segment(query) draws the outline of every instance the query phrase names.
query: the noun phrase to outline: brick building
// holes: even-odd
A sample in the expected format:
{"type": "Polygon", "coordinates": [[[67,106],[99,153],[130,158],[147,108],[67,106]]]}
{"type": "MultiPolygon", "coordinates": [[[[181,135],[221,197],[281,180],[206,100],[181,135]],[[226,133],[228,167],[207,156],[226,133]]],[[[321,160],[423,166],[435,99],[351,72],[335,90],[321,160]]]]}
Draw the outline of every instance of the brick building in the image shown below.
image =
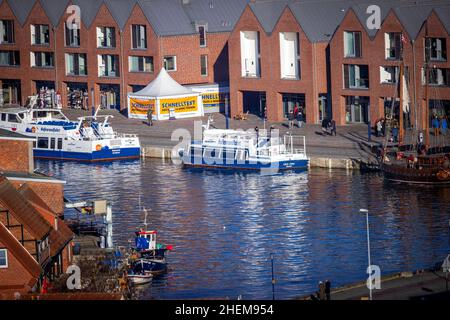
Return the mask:
{"type": "Polygon", "coordinates": [[[63,221],[64,206],[63,199],[63,189],[64,181],[45,176],[34,172],[32,155],[31,151],[33,139],[11,132],[0,129],[0,174],[0,298],[12,298],[16,292],[21,294],[30,292],[31,288],[38,289],[44,278],[51,280],[64,272],[72,260],[71,242],[74,234],[63,221]]]}
{"type": "Polygon", "coordinates": [[[74,92],[85,92],[86,105],[92,105],[90,93],[94,89],[94,103],[126,108],[126,93],[139,90],[153,79],[164,65],[174,79],[184,85],[226,83],[230,86],[230,106],[232,115],[247,111],[272,120],[282,121],[295,104],[303,105],[308,123],[318,123],[325,117],[334,117],[339,124],[366,122],[384,116],[396,103],[395,77],[400,63],[399,46],[403,47],[403,55],[411,101],[407,118],[411,124],[425,121],[424,82],[422,75],[426,51],[430,57],[430,113],[450,113],[450,70],[447,55],[450,27],[450,5],[448,0],[395,0],[391,1],[347,0],[338,1],[268,0],[68,0],[0,0],[0,104],[24,103],[27,97],[42,87],[54,88],[61,93],[63,106],[71,103],[74,92]],[[368,11],[370,5],[377,5],[380,10],[379,26],[371,28],[373,8],[368,11]],[[71,28],[77,6],[80,10],[80,30],[71,28]]]}

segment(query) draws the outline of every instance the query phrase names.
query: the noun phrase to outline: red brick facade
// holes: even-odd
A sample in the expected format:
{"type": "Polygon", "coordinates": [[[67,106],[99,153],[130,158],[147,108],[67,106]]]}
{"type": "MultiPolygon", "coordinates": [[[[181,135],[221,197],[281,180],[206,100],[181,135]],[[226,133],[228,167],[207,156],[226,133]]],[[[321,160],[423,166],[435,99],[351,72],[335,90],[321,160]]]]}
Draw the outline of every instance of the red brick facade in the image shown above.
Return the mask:
{"type": "Polygon", "coordinates": [[[326,74],[324,45],[318,44],[312,44],[303,31],[290,9],[286,8],[271,34],[266,33],[251,9],[247,7],[234,29],[229,38],[230,70],[230,96],[231,114],[235,115],[244,111],[243,98],[244,91],[256,91],[265,92],[267,101],[267,116],[269,120],[280,121],[284,119],[282,100],[282,93],[299,93],[305,95],[305,102],[306,116],[309,122],[318,122],[318,116],[317,109],[319,93],[326,93],[326,74]],[[297,32],[299,37],[300,57],[300,80],[281,79],[280,46],[280,32],[297,32]],[[241,77],[241,54],[240,35],[241,31],[258,31],[260,44],[261,77],[256,78],[241,77]]]}
{"type": "Polygon", "coordinates": [[[96,105],[100,105],[100,85],[111,84],[120,86],[120,104],[122,109],[126,107],[126,96],[128,92],[132,92],[132,85],[145,86],[156,77],[163,64],[164,56],[176,56],[177,66],[176,71],[170,71],[171,76],[182,84],[196,84],[228,81],[228,54],[226,45],[228,37],[228,33],[208,33],[206,47],[200,47],[198,34],[194,35],[165,37],[157,37],[140,6],[136,4],[122,32],[106,6],[102,4],[94,20],[89,28],[81,21],[80,42],[80,47],[66,47],[65,42],[65,27],[64,23],[71,14],[64,14],[61,18],[58,26],[50,30],[50,38],[49,45],[43,46],[31,45],[30,32],[30,24],[51,24],[39,2],[35,4],[27,20],[22,28],[7,3],[4,0],[0,7],[0,19],[14,19],[15,45],[0,45],[0,50],[20,50],[20,67],[0,67],[1,73],[0,79],[15,79],[21,81],[21,103],[24,104],[28,96],[37,92],[35,80],[50,81],[55,82],[55,89],[61,93],[63,107],[67,105],[67,83],[81,83],[86,84],[89,91],[89,106],[91,106],[91,88],[94,88],[96,105]],[[80,53],[87,54],[87,76],[66,76],[65,53],[80,53]],[[119,59],[119,75],[115,77],[99,77],[97,56],[103,54],[117,55],[119,59]],[[30,54],[32,50],[55,52],[55,68],[44,68],[30,67],[30,54]],[[130,72],[128,56],[146,56],[153,57],[154,72],[130,72]],[[115,28],[116,47],[112,48],[97,48],[97,30],[99,26],[115,28]],[[147,49],[132,49],[132,25],[145,25],[147,36],[147,49]],[[207,55],[208,65],[207,76],[202,76],[200,68],[200,55],[207,55]]]}
{"type": "Polygon", "coordinates": [[[26,172],[31,173],[34,169],[32,151],[32,141],[10,140],[6,140],[0,139],[0,171],[26,172]]]}
{"type": "MultiPolygon", "coordinates": [[[[36,80],[55,81],[56,89],[61,92],[63,105],[67,105],[66,91],[68,83],[85,83],[89,91],[94,88],[96,105],[100,104],[100,86],[110,84],[120,86],[120,104],[122,109],[126,107],[126,94],[132,91],[133,86],[144,86],[154,79],[162,67],[164,56],[176,56],[176,71],[171,71],[169,75],[182,84],[218,83],[230,81],[230,103],[232,116],[244,111],[244,93],[249,91],[265,93],[267,115],[270,120],[284,120],[282,94],[293,94],[304,95],[307,123],[319,123],[323,114],[319,116],[319,102],[325,97],[333,116],[339,125],[347,123],[345,96],[365,96],[370,102],[370,121],[384,116],[384,98],[394,96],[394,85],[380,84],[380,66],[398,66],[398,61],[385,60],[384,32],[401,32],[408,38],[404,50],[405,65],[409,67],[411,100],[424,105],[424,89],[422,85],[421,70],[424,60],[424,49],[425,23],[418,35],[409,35],[392,9],[382,23],[381,28],[372,39],[353,10],[349,9],[329,41],[311,42],[301,26],[304,21],[298,21],[288,5],[282,12],[273,30],[267,33],[250,7],[246,6],[232,32],[206,33],[206,47],[201,47],[198,34],[166,36],[158,36],[139,4],[135,5],[122,31],[117,24],[107,6],[103,3],[91,25],[87,26],[81,23],[81,43],[79,47],[66,47],[64,23],[70,14],[63,14],[57,27],[50,31],[50,43],[47,47],[30,45],[30,24],[51,24],[38,0],[22,27],[15,17],[6,0],[0,6],[0,19],[14,19],[15,45],[0,45],[0,50],[20,50],[21,67],[0,67],[1,74],[0,79],[16,79],[21,81],[21,96],[23,104],[29,94],[36,93],[36,80]],[[280,49],[279,32],[298,32],[300,48],[301,77],[297,80],[283,80],[280,76],[280,49]],[[240,31],[258,31],[260,39],[261,76],[257,78],[241,77],[240,31]],[[369,89],[344,89],[343,64],[363,64],[369,67],[369,89]],[[67,76],[65,68],[65,53],[87,53],[87,76],[67,76]],[[343,31],[360,31],[362,36],[362,56],[358,58],[344,58],[343,31]],[[98,77],[98,54],[110,54],[119,56],[119,77],[98,77]],[[30,68],[30,52],[34,50],[55,52],[55,68],[30,68]],[[97,48],[97,35],[96,28],[102,26],[115,27],[116,48],[97,48]],[[153,72],[130,72],[128,56],[153,56],[153,72]],[[147,49],[132,49],[132,25],[146,25],[147,49]],[[207,76],[201,76],[200,55],[208,55],[207,76]]],[[[449,48],[449,35],[437,13],[433,12],[428,18],[428,36],[445,38],[449,48]]],[[[433,88],[433,93],[441,99],[449,100],[450,90],[448,86],[433,88]]],[[[449,68],[449,58],[445,61],[433,63],[438,67],[449,68]]],[[[423,110],[420,105],[417,110],[423,110]]]]}
{"type": "MultiPolygon", "coordinates": [[[[411,101],[411,116],[414,123],[414,103],[416,99],[419,126],[424,128],[425,110],[425,87],[422,83],[422,69],[425,63],[424,50],[425,24],[421,29],[416,41],[412,44],[408,34],[399,20],[394,11],[390,11],[372,40],[369,36],[353,10],[349,10],[334,35],[330,43],[330,62],[333,111],[333,116],[339,124],[346,124],[346,109],[345,96],[353,96],[368,97],[370,101],[370,118],[372,122],[377,119],[384,116],[384,97],[399,97],[396,85],[380,83],[380,66],[399,66],[401,61],[385,59],[385,33],[394,32],[402,33],[406,37],[406,41],[403,45],[403,57],[404,65],[409,71],[409,83],[408,87],[411,101]],[[369,89],[344,89],[343,64],[367,65],[369,69],[369,89]],[[344,31],[361,31],[362,53],[361,57],[355,58],[344,58],[344,31]]],[[[428,17],[428,37],[446,38],[448,48],[450,37],[434,12],[428,17]]],[[[450,87],[433,87],[430,91],[443,100],[450,100],[450,87]]],[[[450,68],[449,60],[432,64],[437,67],[450,68]]]]}

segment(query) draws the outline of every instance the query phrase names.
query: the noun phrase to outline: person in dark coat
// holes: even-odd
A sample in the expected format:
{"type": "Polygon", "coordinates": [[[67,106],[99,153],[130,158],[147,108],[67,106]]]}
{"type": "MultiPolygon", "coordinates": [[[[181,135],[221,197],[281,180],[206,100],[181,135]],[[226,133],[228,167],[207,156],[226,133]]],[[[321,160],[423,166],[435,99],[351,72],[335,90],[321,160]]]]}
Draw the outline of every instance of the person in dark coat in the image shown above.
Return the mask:
{"type": "Polygon", "coordinates": [[[331,282],[328,280],[326,280],[325,283],[325,290],[326,300],[331,300],[331,282]]]}
{"type": "Polygon", "coordinates": [[[328,132],[329,120],[325,118],[325,119],[322,120],[322,125],[321,123],[322,131],[322,135],[328,135],[328,132]]]}
{"type": "Polygon", "coordinates": [[[331,131],[331,135],[332,135],[336,136],[337,134],[336,127],[336,123],[334,119],[332,120],[331,121],[331,125],[330,123],[331,131]]]}
{"type": "Polygon", "coordinates": [[[290,110],[288,115],[289,125],[289,129],[292,129],[293,127],[294,120],[295,118],[293,110],[290,110]]]}

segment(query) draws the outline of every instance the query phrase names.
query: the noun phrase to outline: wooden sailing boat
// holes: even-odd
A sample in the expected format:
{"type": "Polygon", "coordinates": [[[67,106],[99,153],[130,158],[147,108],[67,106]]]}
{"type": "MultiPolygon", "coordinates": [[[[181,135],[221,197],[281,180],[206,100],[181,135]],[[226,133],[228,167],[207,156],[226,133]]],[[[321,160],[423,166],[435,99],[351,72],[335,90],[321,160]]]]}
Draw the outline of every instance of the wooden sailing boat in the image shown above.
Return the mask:
{"type": "MultiPolygon", "coordinates": [[[[424,69],[425,73],[425,118],[423,122],[423,132],[419,132],[416,125],[411,132],[416,131],[418,138],[417,140],[412,140],[410,144],[406,146],[404,144],[405,133],[404,132],[404,100],[407,93],[407,86],[405,80],[403,54],[403,42],[402,44],[400,69],[398,82],[399,86],[399,127],[398,144],[388,148],[387,139],[384,147],[384,151],[381,160],[380,167],[386,178],[393,181],[412,183],[437,185],[438,184],[450,184],[450,154],[447,147],[443,146],[430,148],[429,127],[429,96],[428,92],[429,80],[429,58],[427,53],[424,69]]],[[[428,34],[426,29],[425,38],[428,34]]],[[[419,117],[418,113],[413,116],[419,117]]],[[[402,43],[404,39],[402,35],[402,43]]]]}

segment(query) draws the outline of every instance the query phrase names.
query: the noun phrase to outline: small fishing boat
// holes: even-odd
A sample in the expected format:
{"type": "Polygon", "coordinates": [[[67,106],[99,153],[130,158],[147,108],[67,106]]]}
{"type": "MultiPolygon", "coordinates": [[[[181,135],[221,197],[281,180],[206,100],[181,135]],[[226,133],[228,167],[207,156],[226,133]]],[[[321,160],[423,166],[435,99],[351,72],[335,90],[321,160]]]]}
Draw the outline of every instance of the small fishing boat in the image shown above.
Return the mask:
{"type": "Polygon", "coordinates": [[[186,148],[181,147],[178,152],[185,168],[225,169],[234,170],[266,170],[275,171],[290,170],[307,170],[308,166],[309,160],[306,154],[306,148],[305,137],[301,136],[294,136],[290,134],[285,135],[281,138],[271,130],[258,129],[245,131],[224,129],[209,129],[209,123],[203,127],[203,141],[194,141],[186,148]]]}
{"type": "Polygon", "coordinates": [[[136,285],[142,285],[146,284],[151,283],[153,278],[153,274],[144,272],[140,274],[136,274],[131,270],[130,270],[127,275],[126,277],[131,284],[136,285]]]}
{"type": "Polygon", "coordinates": [[[141,274],[145,274],[158,275],[163,273],[167,271],[167,264],[165,261],[152,259],[146,259],[142,258],[132,262],[131,267],[131,271],[132,269],[134,273],[141,274]]]}

